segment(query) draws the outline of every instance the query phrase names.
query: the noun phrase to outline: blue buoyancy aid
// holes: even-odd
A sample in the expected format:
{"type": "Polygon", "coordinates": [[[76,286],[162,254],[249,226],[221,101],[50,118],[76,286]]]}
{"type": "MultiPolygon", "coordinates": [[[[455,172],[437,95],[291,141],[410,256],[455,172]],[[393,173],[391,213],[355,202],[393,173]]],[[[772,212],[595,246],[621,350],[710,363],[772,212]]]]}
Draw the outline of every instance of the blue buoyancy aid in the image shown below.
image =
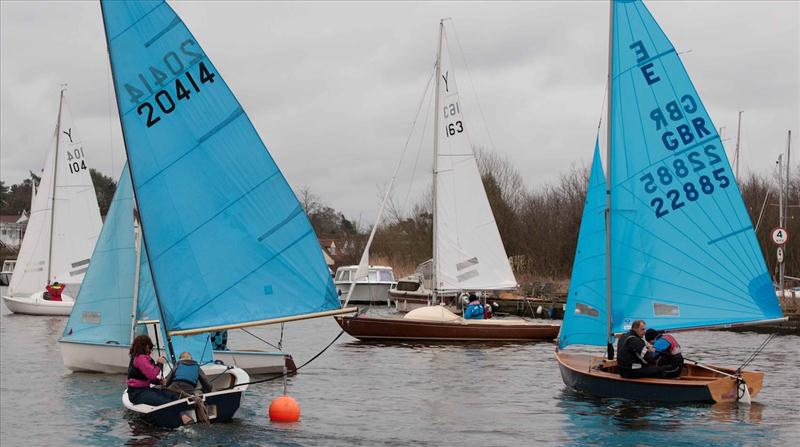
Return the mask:
{"type": "Polygon", "coordinates": [[[175,369],[174,380],[188,383],[193,386],[197,385],[200,369],[199,365],[193,361],[184,361],[186,360],[178,362],[175,369]]]}
{"type": "Polygon", "coordinates": [[[484,306],[479,303],[477,304],[469,304],[466,308],[464,314],[465,319],[484,319],[484,306]]]}
{"type": "Polygon", "coordinates": [[[662,334],[653,342],[653,346],[657,354],[661,355],[664,354],[676,355],[681,353],[681,348],[676,339],[672,335],[668,334],[662,334]]]}

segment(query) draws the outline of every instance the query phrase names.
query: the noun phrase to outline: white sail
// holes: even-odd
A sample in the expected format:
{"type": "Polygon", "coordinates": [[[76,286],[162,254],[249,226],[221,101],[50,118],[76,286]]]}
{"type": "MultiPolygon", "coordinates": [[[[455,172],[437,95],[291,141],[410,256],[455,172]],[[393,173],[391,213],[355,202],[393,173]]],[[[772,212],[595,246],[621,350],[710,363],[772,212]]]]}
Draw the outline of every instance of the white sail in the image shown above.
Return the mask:
{"type": "Polygon", "coordinates": [[[48,281],[57,281],[67,284],[80,284],[82,280],[102,225],[95,193],[83,147],[77,135],[62,91],[56,138],[47,158],[40,185],[32,202],[30,218],[9,289],[10,295],[25,296],[43,290],[48,281]]]}
{"type": "MultiPolygon", "coordinates": [[[[517,285],[486,195],[469,137],[470,123],[465,120],[456,82],[456,78],[448,52],[443,50],[440,59],[441,68],[438,83],[438,146],[434,162],[435,202],[434,247],[436,290],[479,290],[512,289],[517,285]]],[[[441,48],[447,48],[445,39],[441,48]]]]}

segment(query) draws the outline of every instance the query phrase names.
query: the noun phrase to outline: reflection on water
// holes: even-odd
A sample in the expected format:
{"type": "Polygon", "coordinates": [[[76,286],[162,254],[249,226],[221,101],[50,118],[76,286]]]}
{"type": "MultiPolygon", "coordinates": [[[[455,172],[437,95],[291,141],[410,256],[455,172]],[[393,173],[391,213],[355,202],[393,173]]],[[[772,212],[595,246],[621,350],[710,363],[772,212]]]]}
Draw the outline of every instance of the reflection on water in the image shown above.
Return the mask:
{"type": "MultiPolygon", "coordinates": [[[[474,345],[459,343],[360,343],[345,335],[325,353],[288,382],[289,392],[302,405],[302,421],[289,425],[270,424],[267,417],[268,403],[284,389],[279,380],[250,387],[233,423],[159,430],[124,411],[121,403],[124,375],[74,374],[63,368],[57,342],[66,319],[9,315],[4,308],[0,312],[0,445],[132,445],[136,446],[209,445],[448,445],[471,446],[500,445],[670,445],[793,445],[800,434],[799,395],[796,376],[800,368],[800,336],[778,336],[755,361],[751,368],[767,371],[763,390],[753,405],[657,405],[614,399],[592,398],[564,389],[550,343],[493,343],[474,345]]],[[[681,333],[680,344],[698,360],[737,366],[763,341],[764,335],[721,332],[681,333]]],[[[284,345],[299,365],[313,356],[340,332],[332,318],[287,324],[284,345]]],[[[264,348],[263,343],[245,334],[231,332],[231,344],[238,348],[264,348]]],[[[276,342],[281,328],[256,328],[256,335],[276,342]]]]}

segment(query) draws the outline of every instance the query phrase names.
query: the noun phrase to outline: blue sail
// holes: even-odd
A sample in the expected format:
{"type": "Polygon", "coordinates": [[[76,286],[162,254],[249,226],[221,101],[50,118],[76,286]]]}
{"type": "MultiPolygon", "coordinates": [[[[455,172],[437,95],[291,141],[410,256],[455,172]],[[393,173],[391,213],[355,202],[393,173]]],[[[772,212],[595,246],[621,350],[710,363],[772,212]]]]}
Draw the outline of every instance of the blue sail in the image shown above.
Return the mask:
{"type": "Polygon", "coordinates": [[[611,137],[611,164],[608,176],[611,187],[612,320],[614,332],[626,331],[633,319],[645,319],[649,327],[660,329],[689,328],[777,318],[782,316],[764,260],[728,160],[716,130],[675,49],[642,2],[616,0],[613,5],[611,137]]]}
{"type": "Polygon", "coordinates": [[[314,233],[298,201],[244,111],[209,58],[174,11],[164,2],[102,1],[102,11],[123,132],[157,295],[168,331],[200,329],[218,325],[237,325],[340,308],[337,296],[314,233]]]}
{"type": "MultiPolygon", "coordinates": [[[[137,302],[137,321],[154,320],[160,321],[160,316],[148,260],[146,248],[141,246],[140,260],[137,302]]],[[[213,361],[213,350],[208,333],[198,334],[199,335],[181,336],[173,336],[171,341],[176,358],[184,351],[191,353],[194,360],[202,364],[213,361]]],[[[166,349],[166,335],[163,329],[163,325],[159,325],[158,344],[163,353],[166,349]]],[[[140,324],[137,330],[141,333],[147,333],[147,329],[152,333],[152,325],[148,329],[140,324]]],[[[166,357],[171,361],[170,355],[166,357]]]]}
{"type": "Polygon", "coordinates": [[[564,318],[559,337],[559,347],[563,348],[571,344],[599,345],[604,347],[607,341],[606,282],[606,235],[605,220],[606,198],[606,181],[601,162],[597,141],[595,148],[572,271],[564,318]]]}
{"type": "Polygon", "coordinates": [[[127,164],[123,169],[90,263],[69,319],[65,327],[62,340],[74,342],[104,344],[109,343],[126,345],[130,342],[133,299],[133,278],[135,274],[135,247],[133,227],[133,196],[127,164]],[[131,278],[127,282],[122,279],[131,278]]]}

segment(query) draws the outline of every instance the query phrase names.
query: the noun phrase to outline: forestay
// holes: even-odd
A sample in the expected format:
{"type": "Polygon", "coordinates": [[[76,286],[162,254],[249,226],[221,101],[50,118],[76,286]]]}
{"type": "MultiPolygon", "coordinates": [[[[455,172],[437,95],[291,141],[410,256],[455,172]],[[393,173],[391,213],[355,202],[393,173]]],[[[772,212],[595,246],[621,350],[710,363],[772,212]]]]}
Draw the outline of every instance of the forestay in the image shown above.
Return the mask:
{"type": "Polygon", "coordinates": [[[564,319],[559,336],[559,347],[563,348],[571,344],[580,344],[606,346],[607,338],[606,279],[605,265],[606,255],[606,233],[605,220],[606,198],[606,182],[598,147],[596,143],[573,265],[564,319]]]}
{"type": "Polygon", "coordinates": [[[9,291],[11,295],[28,296],[35,292],[43,291],[48,282],[58,281],[65,284],[80,284],[88,267],[90,258],[102,226],[98,205],[83,146],[78,136],[62,90],[60,98],[58,122],[52,148],[48,154],[38,192],[33,199],[31,212],[25,236],[22,243],[15,270],[10,282],[9,291]]]}
{"type": "MultiPolygon", "coordinates": [[[[486,195],[469,136],[471,130],[469,122],[465,119],[451,59],[447,51],[442,49],[440,57],[441,66],[438,93],[439,114],[438,147],[434,162],[435,202],[434,210],[436,219],[434,240],[436,289],[441,291],[454,290],[479,290],[512,289],[517,285],[486,195]]],[[[446,35],[441,47],[447,48],[446,35]]]]}
{"type": "Polygon", "coordinates": [[[88,343],[109,343],[126,345],[130,342],[135,269],[135,244],[133,226],[133,211],[134,203],[128,168],[126,163],[121,175],[103,227],[92,257],[92,261],[86,274],[69,319],[64,329],[63,340],[88,343]]]}
{"type": "Polygon", "coordinates": [[[335,290],[313,231],[299,203],[241,107],[212,62],[174,11],[165,2],[103,2],[102,8],[120,116],[155,289],[168,331],[200,329],[218,325],[240,325],[276,318],[331,310],[339,307],[335,290]]]}
{"type": "Polygon", "coordinates": [[[611,113],[611,212],[612,316],[614,332],[626,331],[633,319],[644,318],[650,327],[661,329],[689,328],[779,318],[781,314],[764,260],[719,136],[675,49],[641,1],[617,1],[613,6],[611,113]]]}

